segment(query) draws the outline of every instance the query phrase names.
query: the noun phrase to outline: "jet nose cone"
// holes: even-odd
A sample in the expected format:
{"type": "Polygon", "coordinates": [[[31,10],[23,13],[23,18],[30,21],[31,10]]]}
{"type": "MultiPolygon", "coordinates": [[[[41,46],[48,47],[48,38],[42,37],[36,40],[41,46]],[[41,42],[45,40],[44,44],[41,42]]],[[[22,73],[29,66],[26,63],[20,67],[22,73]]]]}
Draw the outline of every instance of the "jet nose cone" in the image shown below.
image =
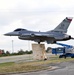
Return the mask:
{"type": "Polygon", "coordinates": [[[3,35],[7,36],[19,36],[19,32],[10,32],[3,35]]]}
{"type": "Polygon", "coordinates": [[[5,33],[7,34],[3,34],[6,36],[11,36],[11,33],[5,33]]]}
{"type": "Polygon", "coordinates": [[[2,35],[7,35],[5,34],[4,34],[2,35]]]}

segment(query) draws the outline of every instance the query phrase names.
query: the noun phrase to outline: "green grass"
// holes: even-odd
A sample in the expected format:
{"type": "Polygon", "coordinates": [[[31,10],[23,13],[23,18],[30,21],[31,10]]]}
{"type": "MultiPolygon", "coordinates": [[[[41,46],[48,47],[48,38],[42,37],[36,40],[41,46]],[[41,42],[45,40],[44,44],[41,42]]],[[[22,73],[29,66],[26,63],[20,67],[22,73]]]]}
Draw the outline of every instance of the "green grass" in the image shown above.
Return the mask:
{"type": "Polygon", "coordinates": [[[53,56],[49,58],[51,59],[50,60],[42,61],[37,61],[29,62],[15,63],[14,62],[2,63],[0,65],[0,73],[4,73],[17,72],[26,72],[35,71],[39,70],[46,69],[50,66],[47,66],[52,63],[58,63],[63,62],[74,61],[74,59],[73,58],[69,58],[63,59],[65,58],[59,59],[58,56],[53,56]]]}
{"type": "Polygon", "coordinates": [[[11,63],[6,63],[0,64],[0,73],[4,73],[15,72],[26,72],[39,70],[44,69],[46,68],[43,66],[33,65],[33,63],[36,64],[34,63],[36,62],[30,63],[18,63],[20,64],[13,63],[9,62],[11,63]]]}
{"type": "Polygon", "coordinates": [[[9,62],[5,63],[0,63],[0,67],[10,66],[14,64],[14,62],[9,62]]]}

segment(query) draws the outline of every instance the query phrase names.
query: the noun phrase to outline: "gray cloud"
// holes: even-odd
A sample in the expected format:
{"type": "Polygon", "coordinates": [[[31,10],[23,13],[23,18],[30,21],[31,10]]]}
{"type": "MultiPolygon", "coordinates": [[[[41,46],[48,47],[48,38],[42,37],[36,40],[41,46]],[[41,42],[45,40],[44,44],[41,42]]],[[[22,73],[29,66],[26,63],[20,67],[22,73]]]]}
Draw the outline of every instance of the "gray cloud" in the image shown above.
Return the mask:
{"type": "MultiPolygon", "coordinates": [[[[47,0],[4,0],[0,1],[0,29],[1,27],[0,32],[0,34],[3,34],[9,31],[15,30],[14,29],[19,27],[26,28],[26,29],[39,31],[39,30],[43,31],[47,31],[55,28],[63,19],[64,18],[67,16],[74,16],[74,6],[73,2],[74,4],[73,0],[51,0],[53,1],[47,0]]],[[[3,48],[7,50],[9,50],[10,49],[11,51],[11,46],[9,44],[10,42],[8,41],[11,41],[13,39],[15,44],[15,50],[20,48],[24,48],[22,49],[27,48],[25,49],[29,48],[27,46],[27,41],[25,44],[25,41],[20,41],[18,38],[11,38],[3,36],[0,36],[0,43],[1,41],[0,45],[2,49],[3,48]]],[[[74,26],[73,25],[74,21],[73,21],[69,29],[69,32],[68,33],[74,34],[71,31],[74,26]]]]}

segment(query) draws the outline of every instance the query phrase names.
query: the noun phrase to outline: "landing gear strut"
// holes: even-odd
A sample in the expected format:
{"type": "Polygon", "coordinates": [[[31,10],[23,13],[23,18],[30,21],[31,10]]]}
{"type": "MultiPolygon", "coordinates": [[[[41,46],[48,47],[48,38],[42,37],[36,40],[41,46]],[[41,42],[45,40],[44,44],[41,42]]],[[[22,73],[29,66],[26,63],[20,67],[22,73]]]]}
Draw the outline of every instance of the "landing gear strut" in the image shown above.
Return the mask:
{"type": "Polygon", "coordinates": [[[40,42],[37,43],[40,44],[40,42]]]}

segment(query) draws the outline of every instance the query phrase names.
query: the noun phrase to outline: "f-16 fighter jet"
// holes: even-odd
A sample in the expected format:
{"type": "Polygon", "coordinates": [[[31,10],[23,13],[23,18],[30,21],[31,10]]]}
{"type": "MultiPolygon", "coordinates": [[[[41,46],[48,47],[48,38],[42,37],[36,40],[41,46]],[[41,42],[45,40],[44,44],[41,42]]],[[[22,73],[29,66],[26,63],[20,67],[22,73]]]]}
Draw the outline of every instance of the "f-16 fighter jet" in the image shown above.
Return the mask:
{"type": "Polygon", "coordinates": [[[32,31],[25,29],[20,28],[16,29],[12,32],[10,32],[3,35],[10,36],[18,36],[19,39],[24,40],[29,40],[33,41],[38,42],[39,45],[41,41],[42,42],[46,42],[45,41],[49,44],[50,42],[52,44],[57,42],[58,41],[64,41],[72,39],[74,39],[74,38],[73,38],[69,35],[65,34],[67,33],[67,30],[73,18],[71,17],[66,17],[56,28],[50,31],[42,32],[38,31],[40,32],[32,31]]]}

